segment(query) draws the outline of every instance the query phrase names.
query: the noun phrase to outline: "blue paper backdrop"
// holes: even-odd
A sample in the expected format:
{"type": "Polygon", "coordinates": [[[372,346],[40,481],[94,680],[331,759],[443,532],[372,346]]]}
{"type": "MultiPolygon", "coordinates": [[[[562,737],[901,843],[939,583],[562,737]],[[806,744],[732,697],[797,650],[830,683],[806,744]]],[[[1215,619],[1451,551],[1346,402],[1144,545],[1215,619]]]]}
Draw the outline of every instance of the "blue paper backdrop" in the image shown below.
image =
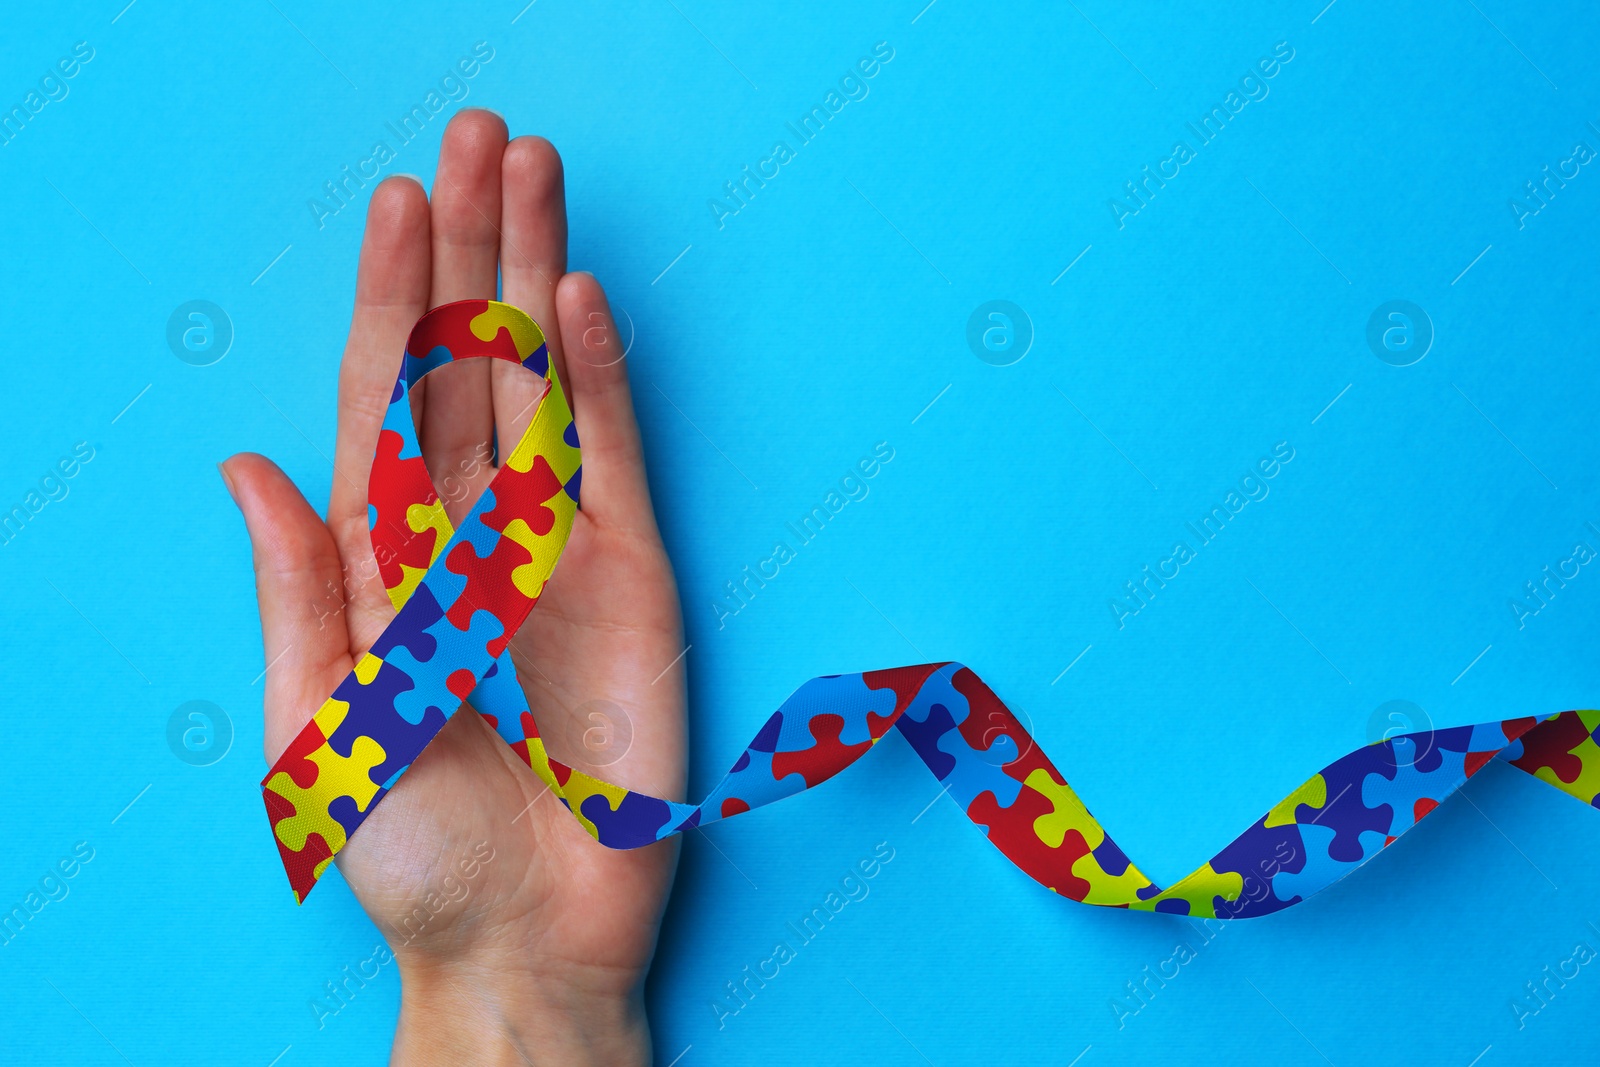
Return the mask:
{"type": "MultiPolygon", "coordinates": [[[[0,153],[8,386],[0,506],[19,506],[81,441],[94,453],[0,549],[7,690],[0,911],[19,903],[80,841],[94,856],[0,953],[6,1060],[115,1064],[385,1062],[400,990],[391,966],[320,1027],[311,1003],[379,938],[338,879],[296,910],[261,815],[260,650],[246,540],[212,464],[241,448],[272,454],[316,501],[327,499],[340,353],[369,183],[335,214],[322,186],[386,141],[399,152],[383,171],[431,175],[447,111],[482,104],[555,141],[566,159],[574,265],[597,273],[634,329],[629,365],[692,643],[693,790],[709,788],[776,704],[812,675],[958,657],[1028,716],[1048,753],[1126,850],[1158,880],[1187,873],[1319,766],[1370,739],[1375,710],[1401,699],[1442,725],[1594,706],[1600,581],[1587,567],[1520,613],[1510,604],[1600,533],[1593,427],[1600,188],[1596,17],[1574,5],[1331,3],[989,6],[965,1],[770,6],[687,0],[429,4],[113,1],[9,9],[0,48],[0,106],[57,97],[8,127],[0,153]],[[880,441],[895,457],[817,540],[719,629],[717,597],[880,441]],[[196,298],[224,308],[235,334],[225,359],[194,367],[168,348],[168,316],[196,298]],[[191,699],[224,708],[235,736],[224,759],[200,768],[174,758],[166,722],[191,699]],[[1294,456],[1210,545],[1188,531],[1281,441],[1294,456]],[[493,55],[406,146],[390,131],[480,41],[493,55]],[[1388,300],[1412,301],[1412,339],[1434,335],[1419,363],[1368,345],[1368,318],[1388,300]],[[968,317],[993,299],[1020,307],[1019,340],[982,360],[968,342],[968,317]],[[1182,539],[1196,554],[1136,615],[1110,606],[1182,539]],[[744,200],[710,204],[783,141],[793,156],[744,200]],[[855,94],[808,144],[788,128],[843,88],[855,94]],[[876,47],[893,52],[864,89],[839,80],[876,47]],[[40,82],[80,41],[93,52],[70,79],[40,82]]],[[[1500,764],[1376,863],[1303,907],[1206,938],[1186,920],[1080,907],[1054,898],[1009,866],[895,738],[828,787],[690,837],[649,990],[659,1063],[1190,1063],[1226,1052],[1260,1062],[1527,1063],[1588,1047],[1600,975],[1549,980],[1581,943],[1600,948],[1600,817],[1500,764]],[[808,945],[789,930],[883,841],[893,861],[808,945]],[[728,993],[782,939],[799,952],[744,1003],[728,993]]]]}

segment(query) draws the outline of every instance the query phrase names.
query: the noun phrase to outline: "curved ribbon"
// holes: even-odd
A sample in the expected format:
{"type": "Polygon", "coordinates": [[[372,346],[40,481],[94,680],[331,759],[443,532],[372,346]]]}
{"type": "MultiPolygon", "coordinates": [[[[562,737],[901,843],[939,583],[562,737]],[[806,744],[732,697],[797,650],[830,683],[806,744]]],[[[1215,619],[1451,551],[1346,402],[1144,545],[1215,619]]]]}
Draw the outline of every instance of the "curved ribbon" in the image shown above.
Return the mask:
{"type": "Polygon", "coordinates": [[[432,310],[414,328],[381,432],[368,492],[374,555],[398,615],[270,771],[262,785],[268,813],[296,899],[302,902],[331,859],[463,701],[470,703],[603,846],[629,849],[750,810],[822,783],[858,760],[893,727],[901,733],[950,795],[1008,858],[1046,888],[1084,903],[1225,919],[1256,917],[1296,904],[1368,862],[1496,757],[1594,806],[1600,791],[1600,711],[1573,711],[1400,735],[1357,749],[1315,774],[1201,867],[1168,889],[1153,884],[1115,844],[1004,704],[971,670],[954,662],[812,679],[775,711],[713,792],[697,806],[647,796],[570,769],[547,755],[505,645],[536,601],[566,542],[578,502],[582,463],[571,413],[537,324],[513,306],[493,301],[463,301],[432,310]],[[503,358],[544,376],[549,386],[531,425],[459,528],[451,527],[420,455],[406,395],[428,371],[453,359],[503,358]]]}

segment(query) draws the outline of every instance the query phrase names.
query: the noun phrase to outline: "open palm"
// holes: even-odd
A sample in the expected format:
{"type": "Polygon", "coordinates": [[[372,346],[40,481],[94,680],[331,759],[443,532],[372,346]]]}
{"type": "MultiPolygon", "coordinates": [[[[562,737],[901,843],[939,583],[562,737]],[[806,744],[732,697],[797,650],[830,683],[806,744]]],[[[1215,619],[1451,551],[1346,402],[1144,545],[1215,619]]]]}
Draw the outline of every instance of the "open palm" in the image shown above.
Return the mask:
{"type": "MultiPolygon", "coordinates": [[[[433,198],[409,178],[389,178],[372,194],[352,324],[341,370],[336,469],[325,523],[275,464],[257,454],[234,455],[222,468],[252,539],[266,657],[265,748],[271,764],[394,616],[368,541],[367,472],[408,333],[425,310],[458,299],[502,297],[540,322],[572,406],[583,449],[582,501],[567,548],[537,607],[510,645],[528,701],[554,759],[657,797],[682,798],[685,742],[681,620],[673,576],[653,516],[622,350],[604,294],[590,274],[566,274],[566,222],[561,162],[549,143],[530,137],[510,141],[498,116],[476,110],[460,112],[445,132],[433,198]]],[[[672,842],[621,853],[599,846],[475,712],[463,707],[340,853],[339,869],[398,957],[406,987],[395,1056],[436,1059],[467,1051],[452,1026],[485,1034],[529,1061],[631,1058],[648,1045],[639,994],[677,857],[672,842]]],[[[496,472],[490,458],[496,436],[508,451],[531,419],[543,382],[512,364],[474,359],[442,367],[412,392],[422,452],[452,520],[459,520],[496,472]]]]}

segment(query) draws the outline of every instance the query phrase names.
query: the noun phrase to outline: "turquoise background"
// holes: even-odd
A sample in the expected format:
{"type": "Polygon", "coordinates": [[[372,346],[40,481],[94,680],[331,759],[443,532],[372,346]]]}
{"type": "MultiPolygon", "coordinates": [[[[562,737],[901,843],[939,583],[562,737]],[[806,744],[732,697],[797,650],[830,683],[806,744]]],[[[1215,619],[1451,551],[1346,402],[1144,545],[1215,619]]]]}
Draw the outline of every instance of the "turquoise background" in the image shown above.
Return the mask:
{"type": "MultiPolygon", "coordinates": [[[[772,6],[684,1],[397,4],[108,2],[11,9],[0,45],[0,105],[9,110],[80,40],[95,56],[0,152],[7,391],[0,505],[9,511],[81,440],[95,456],[0,553],[9,772],[1,778],[0,912],[83,840],[95,857],[0,954],[4,1060],[113,1064],[385,1062],[400,989],[392,966],[320,1028],[309,1003],[379,938],[338,878],[296,910],[261,816],[260,647],[245,534],[212,464],[241,448],[273,455],[319,503],[329,488],[336,380],[368,187],[320,227],[307,203],[481,40],[495,51],[465,98],[555,142],[566,160],[574,267],[595,271],[635,331],[628,362],[689,630],[695,795],[708,790],[780,700],[810,676],[956,657],[1025,714],[1053,760],[1135,861],[1163,882],[1190,871],[1317,768],[1368,740],[1373,710],[1402,699],[1447,725],[1595,706],[1600,580],[1587,567],[1521,628],[1509,602],[1600,526],[1594,438],[1600,173],[1587,165],[1521,226],[1509,201],[1582,142],[1600,149],[1600,22],[1577,5],[1333,3],[987,5],[958,0],[772,6]],[[1296,456],[1220,537],[1120,630],[1108,604],[1281,440],[1296,456]],[[719,630],[713,601],[880,440],[896,456],[817,541],[719,630]],[[895,58],[720,229],[708,204],[881,41],[895,58]],[[188,700],[212,700],[232,718],[233,749],[211,767],[186,766],[167,746],[167,717],[188,700]],[[1395,368],[1367,347],[1367,316],[1392,298],[1425,308],[1437,337],[1420,363],[1395,368]],[[236,336],[220,363],[188,366],[166,346],[167,316],[192,298],[223,306],[236,336]],[[1020,363],[992,367],[967,346],[968,315],[997,298],[1024,308],[1035,337],[1020,363]],[[1210,145],[1187,130],[1281,41],[1294,56],[1210,145]],[[1182,137],[1197,156],[1119,228],[1110,200],[1182,137]]],[[[983,840],[898,737],[836,782],[689,838],[649,991],[659,1063],[1155,1063],[1235,1055],[1255,1062],[1502,1064],[1584,1055],[1600,988],[1586,967],[1519,1027],[1514,1002],[1583,942],[1600,949],[1600,818],[1569,798],[1499,764],[1372,865],[1302,907],[1203,939],[1185,919],[1087,908],[1050,897],[983,840]],[[712,1006],[882,841],[895,857],[845,911],[734,1016],[712,1006]],[[1112,1006],[1182,941],[1199,952],[1132,1014],[1112,1006]]],[[[384,171],[432,175],[444,113],[384,171]]]]}

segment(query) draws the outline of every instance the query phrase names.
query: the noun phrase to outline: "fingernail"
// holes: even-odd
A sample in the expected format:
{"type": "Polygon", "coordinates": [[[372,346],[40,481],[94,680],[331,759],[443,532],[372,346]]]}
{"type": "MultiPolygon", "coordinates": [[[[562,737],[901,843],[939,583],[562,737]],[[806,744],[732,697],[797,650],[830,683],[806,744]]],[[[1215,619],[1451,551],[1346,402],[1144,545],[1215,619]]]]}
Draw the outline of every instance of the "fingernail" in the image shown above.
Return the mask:
{"type": "Polygon", "coordinates": [[[221,477],[230,496],[237,505],[238,501],[234,483],[229,473],[226,469],[223,463],[218,463],[217,468],[221,477]]]}

